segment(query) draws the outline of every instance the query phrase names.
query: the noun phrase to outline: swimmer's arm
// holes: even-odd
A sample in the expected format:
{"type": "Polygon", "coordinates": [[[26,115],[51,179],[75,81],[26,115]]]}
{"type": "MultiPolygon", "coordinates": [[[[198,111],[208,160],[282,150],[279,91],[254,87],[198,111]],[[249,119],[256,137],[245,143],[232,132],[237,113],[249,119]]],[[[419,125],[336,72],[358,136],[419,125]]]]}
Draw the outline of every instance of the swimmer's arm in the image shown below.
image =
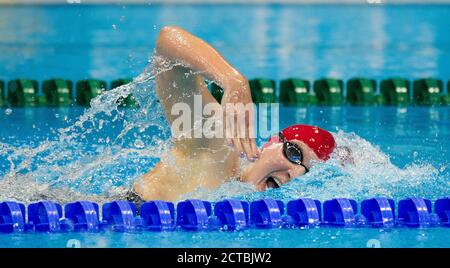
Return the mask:
{"type": "MultiPolygon", "coordinates": [[[[157,54],[174,62],[180,62],[191,70],[200,74],[210,80],[215,82],[224,89],[224,95],[221,102],[223,106],[228,103],[240,103],[244,104],[253,103],[251,96],[248,80],[238,71],[234,68],[210,45],[199,38],[178,27],[164,27],[161,31],[157,40],[156,49],[157,54]]],[[[245,137],[235,135],[230,141],[235,147],[238,152],[244,153],[250,158],[258,157],[259,152],[256,146],[255,139],[250,137],[253,131],[253,126],[251,120],[246,120],[245,124],[239,124],[234,128],[236,133],[245,133],[245,137]]],[[[238,109],[226,112],[231,113],[229,118],[240,116],[246,113],[245,109],[238,109]]],[[[204,85],[200,85],[203,81],[198,81],[198,87],[203,91],[207,91],[204,85]]],[[[207,95],[211,97],[209,92],[203,92],[202,95],[207,95]]],[[[247,119],[253,117],[248,115],[247,119]]]]}
{"type": "Polygon", "coordinates": [[[203,40],[178,27],[172,26],[165,26],[160,32],[156,45],[157,54],[172,60],[181,62],[194,71],[199,72],[209,80],[213,81],[226,90],[236,90],[245,89],[248,85],[247,79],[237,70],[230,65],[216,50],[203,40]]]}

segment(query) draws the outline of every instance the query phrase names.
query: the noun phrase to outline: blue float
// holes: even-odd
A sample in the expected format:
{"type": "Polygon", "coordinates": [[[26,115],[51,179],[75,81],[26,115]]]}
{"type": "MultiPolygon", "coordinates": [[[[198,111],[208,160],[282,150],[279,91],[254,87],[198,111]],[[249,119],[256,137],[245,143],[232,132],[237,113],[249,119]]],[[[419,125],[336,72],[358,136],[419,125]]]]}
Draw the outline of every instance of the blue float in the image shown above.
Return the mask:
{"type": "Polygon", "coordinates": [[[411,197],[406,199],[399,201],[398,206],[398,221],[400,225],[404,225],[410,227],[427,227],[433,224],[434,220],[431,214],[432,208],[432,204],[430,200],[416,197],[411,197]]]}
{"type": "Polygon", "coordinates": [[[192,199],[184,201],[178,203],[177,208],[177,224],[181,227],[186,230],[193,231],[205,230],[211,227],[209,223],[211,214],[211,203],[206,201],[192,199]]]}
{"type": "Polygon", "coordinates": [[[309,198],[300,198],[300,199],[289,201],[287,204],[287,213],[291,220],[292,218],[292,224],[298,226],[306,226],[319,225],[321,221],[321,204],[318,200],[314,200],[309,198]]]}
{"type": "Polygon", "coordinates": [[[31,230],[42,232],[88,231],[94,232],[103,229],[118,231],[171,231],[179,227],[184,230],[195,231],[223,229],[221,230],[240,230],[246,228],[288,228],[294,226],[314,226],[320,224],[339,227],[355,227],[369,225],[373,227],[389,227],[404,226],[413,227],[450,226],[450,197],[438,199],[434,204],[434,213],[432,213],[432,202],[427,199],[412,197],[398,201],[398,218],[395,218],[396,203],[391,199],[378,197],[365,200],[361,203],[361,214],[358,214],[358,206],[355,200],[346,198],[337,198],[325,201],[322,206],[318,200],[307,198],[301,198],[287,202],[286,215],[284,215],[284,202],[278,200],[270,199],[261,199],[250,203],[232,199],[220,201],[214,204],[214,214],[210,202],[195,199],[178,202],[176,209],[173,203],[164,201],[147,201],[141,207],[140,216],[137,216],[136,205],[128,201],[115,201],[104,204],[102,208],[103,217],[100,222],[99,206],[95,202],[81,201],[69,203],[64,207],[64,218],[61,205],[51,201],[43,201],[30,204],[27,208],[22,204],[15,202],[0,202],[0,232],[20,232],[31,230]]]}
{"type": "Polygon", "coordinates": [[[174,204],[170,202],[160,201],[150,201],[144,203],[141,207],[140,211],[140,215],[142,219],[144,228],[148,230],[157,231],[169,231],[175,229],[175,213],[174,204]]]}
{"type": "Polygon", "coordinates": [[[361,204],[361,213],[364,217],[368,224],[374,227],[393,227],[395,224],[395,204],[393,200],[381,197],[373,198],[365,200],[361,204]]]}
{"type": "Polygon", "coordinates": [[[120,200],[106,203],[102,206],[102,216],[103,214],[102,223],[102,227],[111,226],[112,230],[120,232],[129,231],[134,231],[139,229],[142,225],[140,218],[136,218],[136,206],[133,202],[125,201],[120,200]]]}
{"type": "Polygon", "coordinates": [[[250,223],[254,225],[259,228],[274,228],[281,227],[283,224],[284,204],[282,201],[271,199],[264,199],[260,200],[251,202],[250,207],[250,223]]]}
{"type": "Polygon", "coordinates": [[[98,204],[92,202],[86,201],[76,201],[78,202],[69,203],[65,205],[64,210],[65,218],[69,220],[73,226],[75,231],[94,231],[94,232],[99,230],[100,223],[99,218],[99,208],[98,204]]]}
{"type": "Polygon", "coordinates": [[[30,204],[28,207],[28,223],[33,227],[35,231],[42,232],[53,232],[66,231],[70,229],[70,225],[65,222],[62,218],[62,209],[61,205],[52,201],[42,201],[30,204]]]}
{"type": "Polygon", "coordinates": [[[248,227],[249,215],[249,205],[247,202],[236,200],[225,200],[216,203],[214,207],[214,215],[218,218],[220,226],[228,228],[231,230],[237,230],[242,229],[248,227]]]}
{"type": "Polygon", "coordinates": [[[358,224],[357,217],[356,218],[357,212],[357,204],[355,200],[346,198],[336,198],[334,199],[325,201],[323,205],[324,215],[324,223],[328,225],[337,226],[353,226],[358,224]]]}
{"type": "Polygon", "coordinates": [[[440,221],[441,225],[450,227],[450,197],[445,197],[447,198],[442,198],[437,200],[435,203],[435,212],[438,216],[440,219],[440,221]]]}
{"type": "Polygon", "coordinates": [[[6,232],[6,233],[18,231],[18,232],[22,232],[26,230],[25,215],[25,207],[23,204],[15,202],[2,202],[0,205],[0,232],[6,232]]]}

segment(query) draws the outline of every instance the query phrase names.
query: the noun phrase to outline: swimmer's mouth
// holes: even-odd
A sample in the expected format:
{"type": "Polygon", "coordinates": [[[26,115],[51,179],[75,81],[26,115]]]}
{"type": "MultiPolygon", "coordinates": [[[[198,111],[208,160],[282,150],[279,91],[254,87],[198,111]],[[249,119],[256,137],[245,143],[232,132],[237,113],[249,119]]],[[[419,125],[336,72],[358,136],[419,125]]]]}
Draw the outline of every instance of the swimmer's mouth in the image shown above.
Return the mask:
{"type": "Polygon", "coordinates": [[[281,184],[278,179],[277,179],[273,177],[269,176],[266,180],[266,184],[267,188],[280,188],[280,184],[281,184]]]}

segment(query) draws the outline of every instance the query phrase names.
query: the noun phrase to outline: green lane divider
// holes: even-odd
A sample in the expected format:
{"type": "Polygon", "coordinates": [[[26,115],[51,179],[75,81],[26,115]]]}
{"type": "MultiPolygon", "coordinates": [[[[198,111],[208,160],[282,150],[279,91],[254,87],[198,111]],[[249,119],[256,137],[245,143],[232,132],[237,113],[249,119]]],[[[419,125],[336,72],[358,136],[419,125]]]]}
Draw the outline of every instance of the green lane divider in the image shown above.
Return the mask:
{"type": "Polygon", "coordinates": [[[425,79],[419,79],[414,81],[413,86],[413,100],[415,104],[420,105],[439,105],[441,102],[441,95],[440,95],[443,91],[443,81],[431,78],[427,78],[425,79]]]}
{"type": "Polygon", "coordinates": [[[5,94],[5,82],[2,80],[0,80],[0,107],[2,107],[6,105],[5,94]]]}
{"type": "Polygon", "coordinates": [[[391,78],[382,81],[380,85],[381,96],[381,101],[383,105],[401,105],[399,106],[407,105],[410,103],[409,99],[410,83],[408,80],[401,78],[391,78]]]}
{"type": "Polygon", "coordinates": [[[317,101],[315,94],[311,94],[310,89],[311,86],[309,81],[297,78],[288,78],[280,81],[280,102],[285,105],[310,105],[318,102],[317,101]]]}
{"type": "Polygon", "coordinates": [[[7,96],[8,101],[11,106],[22,107],[33,107],[38,106],[39,102],[37,94],[38,92],[38,82],[34,80],[22,79],[17,79],[9,82],[8,85],[8,98],[7,96]]]}
{"type": "Polygon", "coordinates": [[[42,82],[42,90],[46,105],[51,106],[68,106],[72,104],[72,99],[73,81],[67,80],[57,78],[53,79],[46,80],[42,82]]]}
{"type": "Polygon", "coordinates": [[[130,78],[120,78],[122,79],[117,79],[112,81],[111,84],[111,89],[113,89],[132,82],[132,79],[130,78]]]}
{"type": "Polygon", "coordinates": [[[217,102],[221,103],[222,98],[224,93],[223,89],[218,85],[216,83],[212,82],[209,86],[209,90],[212,95],[217,101],[217,102]]]}
{"type": "Polygon", "coordinates": [[[255,78],[250,80],[249,81],[251,92],[252,98],[254,103],[270,103],[277,102],[276,91],[275,93],[276,86],[275,81],[270,79],[255,78]]]}
{"type": "Polygon", "coordinates": [[[77,82],[76,87],[76,100],[78,104],[84,106],[88,106],[90,103],[91,99],[92,99],[99,95],[103,93],[106,88],[106,82],[102,80],[92,79],[88,79],[86,80],[82,80],[77,82]]]}
{"type": "Polygon", "coordinates": [[[450,79],[447,84],[447,91],[446,95],[442,95],[441,98],[441,104],[444,105],[450,105],[450,79]]]}
{"type": "Polygon", "coordinates": [[[441,96],[441,104],[444,105],[450,105],[450,94],[445,95],[441,96]]]}
{"type": "MultiPolygon", "coordinates": [[[[119,103],[121,107],[130,107],[128,108],[136,107],[137,105],[136,101],[132,95],[132,93],[125,98],[119,98],[117,101],[117,103],[119,103]]],[[[121,79],[117,79],[111,82],[111,89],[113,89],[129,83],[133,81],[132,80],[131,78],[123,78],[121,79]]]]}
{"type": "Polygon", "coordinates": [[[385,105],[385,101],[383,96],[381,94],[377,94],[376,96],[375,94],[375,103],[378,105],[385,105]]]}
{"type": "Polygon", "coordinates": [[[312,91],[310,92],[309,103],[310,105],[314,106],[318,105],[318,100],[316,95],[314,91],[312,91]]]}
{"type": "MultiPolygon", "coordinates": [[[[279,102],[283,105],[299,106],[314,105],[324,105],[333,106],[342,105],[346,102],[352,105],[397,105],[402,106],[411,104],[431,106],[442,105],[450,105],[450,80],[447,84],[448,91],[444,93],[444,84],[442,80],[431,78],[416,79],[412,84],[407,79],[393,77],[380,82],[380,94],[376,94],[377,90],[377,82],[372,79],[361,77],[349,79],[346,84],[347,93],[345,101],[343,92],[344,84],[342,80],[331,78],[325,78],[314,81],[313,85],[307,80],[291,77],[280,81],[280,94],[278,99],[276,92],[276,85],[275,80],[259,78],[249,80],[252,98],[255,103],[266,103],[279,102]]],[[[73,103],[72,94],[75,89],[76,101],[78,105],[88,106],[91,100],[107,89],[107,84],[104,80],[89,79],[78,81],[75,88],[70,80],[57,78],[42,81],[42,95],[38,95],[39,89],[38,81],[27,79],[17,79],[6,82],[0,80],[0,107],[11,106],[26,107],[49,106],[69,106],[73,103]]],[[[220,102],[224,93],[221,87],[214,83],[208,83],[208,89],[216,100],[220,102]]],[[[131,94],[127,97],[119,99],[117,103],[123,107],[136,107],[138,104],[131,94]]],[[[110,89],[132,82],[129,78],[113,80],[110,85],[110,89]]]]}
{"type": "Polygon", "coordinates": [[[352,105],[374,105],[377,101],[375,93],[376,89],[376,81],[372,79],[362,78],[354,78],[347,81],[347,102],[352,105]]]}
{"type": "Polygon", "coordinates": [[[319,80],[314,81],[314,91],[316,95],[319,105],[335,106],[343,104],[343,81],[338,79],[328,78],[324,78],[319,80]]]}

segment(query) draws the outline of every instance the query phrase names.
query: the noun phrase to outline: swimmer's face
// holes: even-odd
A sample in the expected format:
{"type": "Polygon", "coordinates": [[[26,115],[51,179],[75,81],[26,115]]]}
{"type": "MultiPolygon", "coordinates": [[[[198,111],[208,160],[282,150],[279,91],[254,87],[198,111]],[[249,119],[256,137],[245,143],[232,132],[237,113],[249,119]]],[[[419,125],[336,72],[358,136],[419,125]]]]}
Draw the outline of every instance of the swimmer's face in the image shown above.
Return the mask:
{"type": "MultiPolygon", "coordinates": [[[[260,156],[257,160],[244,171],[241,177],[241,181],[254,184],[259,191],[263,191],[269,188],[277,188],[283,184],[287,183],[293,179],[306,173],[306,169],[302,166],[291,162],[283,155],[283,143],[274,143],[269,146],[262,149],[260,156]]],[[[311,168],[312,163],[320,160],[312,149],[302,142],[300,141],[294,140],[289,142],[294,143],[300,147],[303,154],[303,158],[302,162],[307,168],[311,168]]]]}

